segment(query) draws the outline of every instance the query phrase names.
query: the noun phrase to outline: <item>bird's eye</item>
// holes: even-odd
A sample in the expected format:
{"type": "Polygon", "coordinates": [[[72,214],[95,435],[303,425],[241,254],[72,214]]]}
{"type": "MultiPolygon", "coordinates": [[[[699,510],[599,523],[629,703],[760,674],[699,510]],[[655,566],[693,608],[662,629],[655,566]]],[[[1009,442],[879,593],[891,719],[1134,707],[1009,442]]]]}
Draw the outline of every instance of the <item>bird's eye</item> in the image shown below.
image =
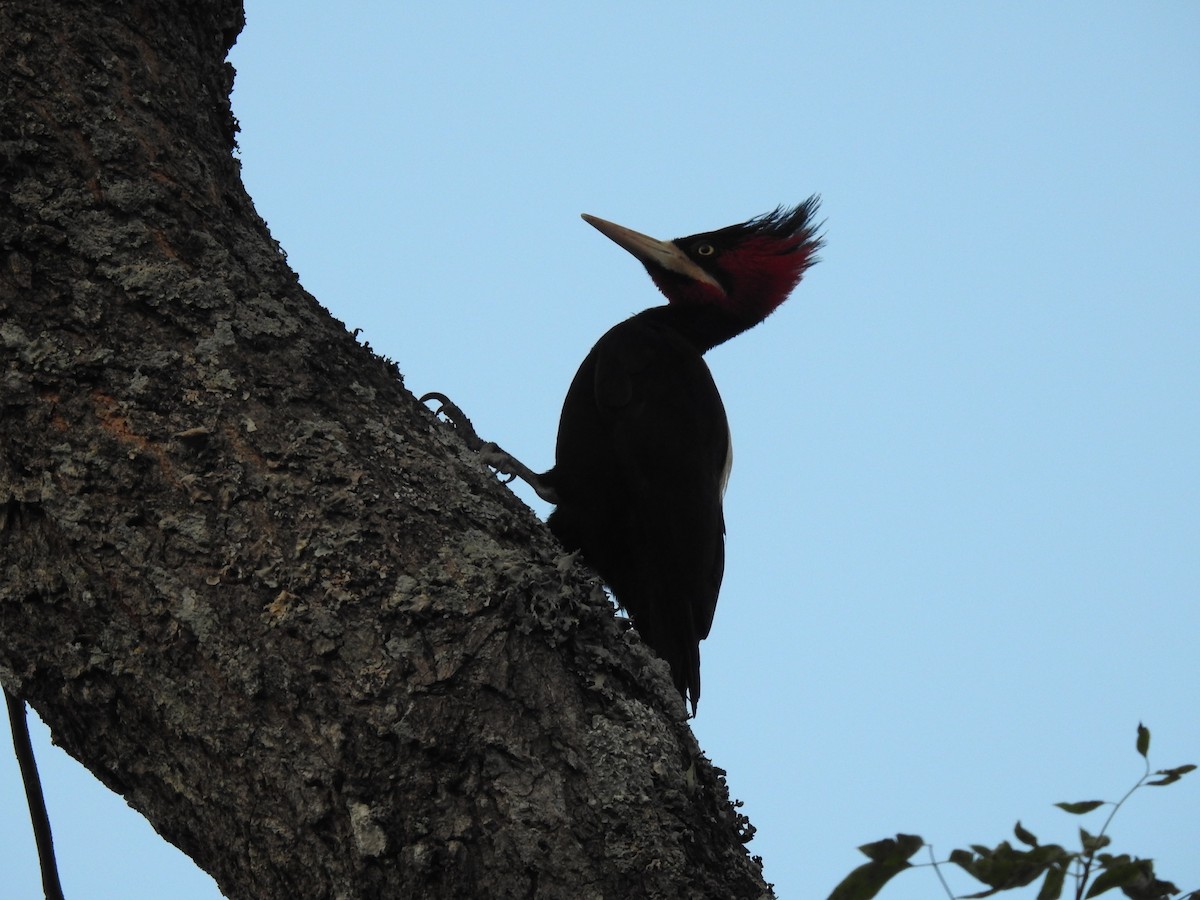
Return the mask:
{"type": "Polygon", "coordinates": [[[714,254],[715,250],[711,244],[707,243],[702,243],[697,246],[696,249],[697,254],[701,256],[710,256],[714,254]]]}

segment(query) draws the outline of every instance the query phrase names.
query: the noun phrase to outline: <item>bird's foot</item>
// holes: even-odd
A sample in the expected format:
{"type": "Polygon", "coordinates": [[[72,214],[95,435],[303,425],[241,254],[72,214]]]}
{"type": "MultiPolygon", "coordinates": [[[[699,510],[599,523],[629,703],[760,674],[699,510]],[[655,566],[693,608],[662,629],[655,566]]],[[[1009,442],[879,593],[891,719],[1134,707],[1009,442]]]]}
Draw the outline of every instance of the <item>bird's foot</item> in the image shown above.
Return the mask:
{"type": "Polygon", "coordinates": [[[439,392],[429,392],[420,397],[418,402],[424,404],[434,399],[439,405],[434,411],[434,416],[443,415],[454,428],[469,449],[478,452],[484,449],[485,444],[478,435],[472,423],[462,410],[445,395],[439,392]]]}
{"type": "Polygon", "coordinates": [[[434,399],[439,405],[435,412],[445,417],[453,426],[467,447],[478,454],[481,461],[502,476],[503,483],[507,484],[519,477],[532,487],[539,496],[548,503],[557,504],[558,498],[552,486],[542,477],[493,442],[485,442],[479,436],[470,420],[461,409],[444,395],[438,392],[429,392],[418,399],[422,404],[434,399]]]}

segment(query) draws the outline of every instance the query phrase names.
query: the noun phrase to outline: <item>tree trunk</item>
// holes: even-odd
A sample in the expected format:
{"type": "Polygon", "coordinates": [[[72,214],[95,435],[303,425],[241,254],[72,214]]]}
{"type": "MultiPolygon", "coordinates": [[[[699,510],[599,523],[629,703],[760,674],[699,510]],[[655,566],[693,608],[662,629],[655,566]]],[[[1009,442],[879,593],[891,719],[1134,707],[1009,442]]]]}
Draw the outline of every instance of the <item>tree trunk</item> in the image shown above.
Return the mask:
{"type": "Polygon", "coordinates": [[[302,290],[240,184],[228,96],[234,71],[223,59],[244,22],[240,4],[221,0],[62,3],[0,1],[0,363],[0,679],[37,709],[59,743],[212,875],[229,898],[368,897],[757,898],[771,893],[742,843],[750,829],[695,743],[663,664],[646,651],[585,570],[565,557],[541,524],[405,390],[395,365],[372,354],[302,290]]]}

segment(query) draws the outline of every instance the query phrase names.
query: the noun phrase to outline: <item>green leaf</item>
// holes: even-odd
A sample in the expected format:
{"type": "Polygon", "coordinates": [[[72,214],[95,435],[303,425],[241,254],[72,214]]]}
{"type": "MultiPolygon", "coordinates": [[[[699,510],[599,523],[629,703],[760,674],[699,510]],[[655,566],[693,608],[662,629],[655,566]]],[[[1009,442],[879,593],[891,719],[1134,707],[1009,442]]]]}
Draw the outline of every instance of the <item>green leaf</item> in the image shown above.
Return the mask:
{"type": "Polygon", "coordinates": [[[1085,900],[1099,895],[1113,888],[1126,886],[1133,883],[1142,878],[1143,870],[1143,865],[1141,861],[1130,861],[1110,868],[1097,877],[1085,896],[1085,900]]]}
{"type": "Polygon", "coordinates": [[[895,839],[886,839],[860,846],[858,850],[873,861],[880,862],[899,860],[906,861],[924,846],[924,841],[920,836],[903,834],[897,834],[895,839]]]}
{"type": "Polygon", "coordinates": [[[1017,838],[1024,843],[1032,847],[1038,847],[1038,842],[1036,836],[1024,828],[1018,820],[1014,828],[1014,833],[1017,838]]]}
{"type": "Polygon", "coordinates": [[[1116,857],[1108,857],[1101,867],[1106,871],[1098,877],[1086,896],[1090,898],[1096,896],[1113,887],[1119,887],[1124,895],[1131,900],[1168,900],[1179,892],[1174,884],[1158,879],[1154,872],[1152,859],[1131,859],[1127,854],[1116,857]]]}
{"type": "Polygon", "coordinates": [[[1037,900],[1058,900],[1063,889],[1066,872],[1066,865],[1051,867],[1047,872],[1043,885],[1037,896],[1037,900]]]}
{"type": "Polygon", "coordinates": [[[974,863],[975,857],[970,850],[950,850],[950,861],[960,868],[970,872],[972,864],[974,863]]]}
{"type": "Polygon", "coordinates": [[[1139,722],[1137,733],[1137,741],[1136,745],[1138,753],[1145,758],[1147,755],[1150,743],[1150,731],[1143,724],[1139,722]]]}
{"type": "MultiPolygon", "coordinates": [[[[965,896],[972,898],[987,897],[997,892],[1031,884],[1052,868],[1066,869],[1073,857],[1059,845],[1053,844],[1035,847],[1029,850],[1016,850],[1007,842],[1002,842],[993,849],[975,846],[976,854],[963,850],[956,850],[951,853],[949,859],[977,880],[989,886],[989,890],[965,896]]],[[[1052,881],[1050,897],[1054,897],[1052,881]]]]}
{"type": "Polygon", "coordinates": [[[1084,829],[1080,827],[1080,834],[1081,846],[1085,853],[1092,854],[1110,844],[1112,839],[1105,835],[1094,836],[1084,829]]]}
{"type": "Polygon", "coordinates": [[[829,896],[828,900],[872,900],[891,878],[912,865],[906,862],[896,866],[889,866],[873,861],[864,864],[855,869],[840,883],[835,888],[829,896]]]}
{"type": "Polygon", "coordinates": [[[907,860],[925,844],[919,836],[898,834],[895,839],[887,839],[864,845],[857,848],[872,860],[851,872],[830,894],[829,900],[868,900],[875,897],[887,882],[902,871],[912,866],[907,860]]]}
{"type": "Polygon", "coordinates": [[[1163,770],[1159,770],[1154,774],[1165,776],[1160,779],[1148,782],[1147,785],[1156,786],[1167,785],[1179,780],[1182,776],[1196,769],[1196,765],[1192,764],[1176,767],[1172,769],[1163,770]]]}
{"type": "Polygon", "coordinates": [[[1079,815],[1090,812],[1103,805],[1106,801],[1098,800],[1087,801],[1071,803],[1061,802],[1053,805],[1071,814],[1079,815]]]}

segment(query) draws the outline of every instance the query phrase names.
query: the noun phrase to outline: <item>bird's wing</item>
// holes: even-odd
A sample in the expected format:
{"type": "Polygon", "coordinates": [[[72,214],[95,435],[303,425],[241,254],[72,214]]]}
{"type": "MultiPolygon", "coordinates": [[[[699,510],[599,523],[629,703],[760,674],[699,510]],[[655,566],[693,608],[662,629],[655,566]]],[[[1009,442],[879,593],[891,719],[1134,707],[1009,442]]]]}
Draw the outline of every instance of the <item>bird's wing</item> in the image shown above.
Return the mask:
{"type": "MultiPolygon", "coordinates": [[[[662,635],[673,632],[693,646],[709,634],[724,568],[724,529],[722,499],[729,455],[729,434],[725,411],[713,379],[700,353],[673,331],[634,319],[610,331],[594,350],[594,396],[612,459],[628,489],[626,527],[634,568],[629,585],[612,584],[619,601],[629,608],[640,630],[652,647],[657,639],[676,645],[678,639],[662,635]]],[[[655,647],[671,662],[671,652],[655,647]]]]}

